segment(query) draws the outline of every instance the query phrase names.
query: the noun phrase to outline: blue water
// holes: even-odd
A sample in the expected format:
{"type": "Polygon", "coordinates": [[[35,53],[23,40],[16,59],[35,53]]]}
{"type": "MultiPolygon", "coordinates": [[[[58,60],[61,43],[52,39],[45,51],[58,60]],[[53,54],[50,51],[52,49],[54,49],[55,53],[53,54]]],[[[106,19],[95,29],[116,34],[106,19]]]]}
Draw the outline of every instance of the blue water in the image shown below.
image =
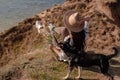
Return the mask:
{"type": "Polygon", "coordinates": [[[55,4],[60,4],[64,2],[66,0],[0,0],[0,31],[6,30],[11,27],[15,25],[17,25],[17,23],[25,19],[26,18],[30,17],[50,7],[54,5],[55,4]]]}

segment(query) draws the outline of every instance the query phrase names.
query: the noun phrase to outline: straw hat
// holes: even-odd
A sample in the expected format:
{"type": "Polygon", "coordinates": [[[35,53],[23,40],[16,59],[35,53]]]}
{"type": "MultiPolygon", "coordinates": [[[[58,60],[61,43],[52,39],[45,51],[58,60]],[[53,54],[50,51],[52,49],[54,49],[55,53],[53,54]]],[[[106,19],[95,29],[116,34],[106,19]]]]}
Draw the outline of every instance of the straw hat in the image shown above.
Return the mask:
{"type": "Polygon", "coordinates": [[[83,30],[84,26],[84,22],[82,22],[83,20],[83,18],[81,17],[79,12],[72,10],[71,10],[67,12],[66,13],[64,16],[63,21],[66,27],[71,31],[75,32],[79,32],[83,30]]]}

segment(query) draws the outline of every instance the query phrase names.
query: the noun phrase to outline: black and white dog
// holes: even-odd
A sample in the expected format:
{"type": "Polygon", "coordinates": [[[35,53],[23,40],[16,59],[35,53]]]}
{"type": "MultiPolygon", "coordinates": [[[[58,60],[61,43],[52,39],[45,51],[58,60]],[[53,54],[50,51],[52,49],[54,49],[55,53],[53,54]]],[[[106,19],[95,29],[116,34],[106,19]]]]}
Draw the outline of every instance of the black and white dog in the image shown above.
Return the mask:
{"type": "Polygon", "coordinates": [[[68,79],[69,76],[74,67],[77,67],[78,69],[78,76],[75,78],[79,79],[80,77],[81,72],[82,68],[80,67],[84,67],[97,66],[100,68],[102,74],[107,75],[105,76],[109,77],[109,80],[113,80],[113,76],[112,75],[108,73],[109,68],[110,64],[109,66],[109,60],[114,57],[118,55],[120,50],[119,51],[119,47],[118,46],[114,47],[113,48],[115,52],[113,53],[115,54],[106,55],[108,56],[101,54],[89,54],[84,51],[82,51],[80,52],[73,47],[70,46],[68,42],[70,41],[67,41],[63,43],[59,43],[59,46],[65,53],[70,59],[68,61],[69,65],[69,69],[67,75],[62,79],[68,79]]]}

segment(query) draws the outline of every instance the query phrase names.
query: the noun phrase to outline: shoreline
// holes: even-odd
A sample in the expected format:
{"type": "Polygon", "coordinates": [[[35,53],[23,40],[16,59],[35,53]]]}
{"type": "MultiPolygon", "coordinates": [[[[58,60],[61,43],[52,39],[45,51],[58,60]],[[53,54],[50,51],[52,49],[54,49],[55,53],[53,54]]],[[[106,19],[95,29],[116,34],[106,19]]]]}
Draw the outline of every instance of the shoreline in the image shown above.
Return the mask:
{"type": "Polygon", "coordinates": [[[3,5],[0,6],[5,8],[5,9],[2,10],[0,7],[1,11],[0,19],[1,17],[0,23],[1,21],[0,26],[1,24],[0,28],[0,32],[3,32],[7,30],[13,26],[15,26],[26,19],[27,18],[29,18],[47,9],[48,8],[49,8],[60,2],[61,5],[64,1],[63,0],[59,1],[61,0],[56,1],[53,3],[52,3],[53,1],[48,3],[48,0],[42,1],[36,2],[38,1],[34,1],[26,2],[30,0],[26,0],[24,3],[22,2],[23,0],[17,2],[16,0],[10,1],[12,2],[5,3],[7,1],[5,0],[6,1],[1,1],[5,4],[9,4],[7,6],[10,6],[6,9],[6,8],[7,7],[3,5]],[[22,4],[23,4],[23,6],[19,5],[22,4]],[[33,6],[33,7],[30,6],[34,5],[33,6]],[[12,5],[9,5],[10,4],[12,5]]]}
{"type": "MultiPolygon", "coordinates": [[[[88,35],[86,39],[86,51],[94,53],[99,53],[103,54],[108,55],[113,53],[112,48],[112,47],[117,46],[119,46],[120,42],[120,27],[116,24],[115,24],[103,13],[99,10],[98,9],[94,2],[97,0],[65,0],[67,1],[62,4],[58,4],[45,10],[40,13],[36,14],[31,17],[25,19],[4,32],[0,36],[0,73],[0,80],[4,80],[9,79],[14,80],[12,79],[21,80],[34,80],[32,79],[38,80],[38,79],[42,80],[47,79],[54,80],[59,80],[63,74],[66,70],[66,65],[57,62],[49,48],[48,38],[50,38],[48,36],[44,36],[45,32],[43,34],[39,34],[35,26],[35,21],[36,23],[37,17],[35,16],[39,16],[41,19],[41,23],[45,29],[46,31],[47,29],[47,25],[52,22],[56,27],[59,27],[64,26],[63,21],[63,17],[65,12],[72,9],[79,11],[82,15],[89,15],[87,16],[94,15],[91,17],[91,21],[88,35]],[[62,70],[62,72],[59,71],[62,70]]],[[[93,70],[93,68],[92,67],[91,71],[85,71],[85,72],[81,78],[84,79],[93,79],[97,77],[101,77],[95,74],[99,72],[93,70]]],[[[115,80],[120,80],[120,68],[114,67],[112,66],[116,65],[120,67],[119,63],[120,57],[113,61],[111,68],[115,71],[114,72],[118,79],[115,80]]],[[[107,80],[102,77],[102,80],[107,80]]],[[[76,72],[75,75],[77,75],[76,72]]]]}

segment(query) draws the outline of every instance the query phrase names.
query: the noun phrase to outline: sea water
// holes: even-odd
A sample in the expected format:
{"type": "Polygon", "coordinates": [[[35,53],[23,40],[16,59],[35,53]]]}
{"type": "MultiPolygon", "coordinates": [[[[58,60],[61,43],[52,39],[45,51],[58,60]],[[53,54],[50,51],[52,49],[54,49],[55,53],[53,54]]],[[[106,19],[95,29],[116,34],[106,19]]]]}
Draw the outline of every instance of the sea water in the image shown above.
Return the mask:
{"type": "Polygon", "coordinates": [[[66,0],[0,0],[0,31],[6,30],[11,27],[15,25],[17,25],[18,22],[20,22],[26,18],[30,17],[48,8],[53,6],[55,4],[60,4],[64,2],[66,0]]]}

